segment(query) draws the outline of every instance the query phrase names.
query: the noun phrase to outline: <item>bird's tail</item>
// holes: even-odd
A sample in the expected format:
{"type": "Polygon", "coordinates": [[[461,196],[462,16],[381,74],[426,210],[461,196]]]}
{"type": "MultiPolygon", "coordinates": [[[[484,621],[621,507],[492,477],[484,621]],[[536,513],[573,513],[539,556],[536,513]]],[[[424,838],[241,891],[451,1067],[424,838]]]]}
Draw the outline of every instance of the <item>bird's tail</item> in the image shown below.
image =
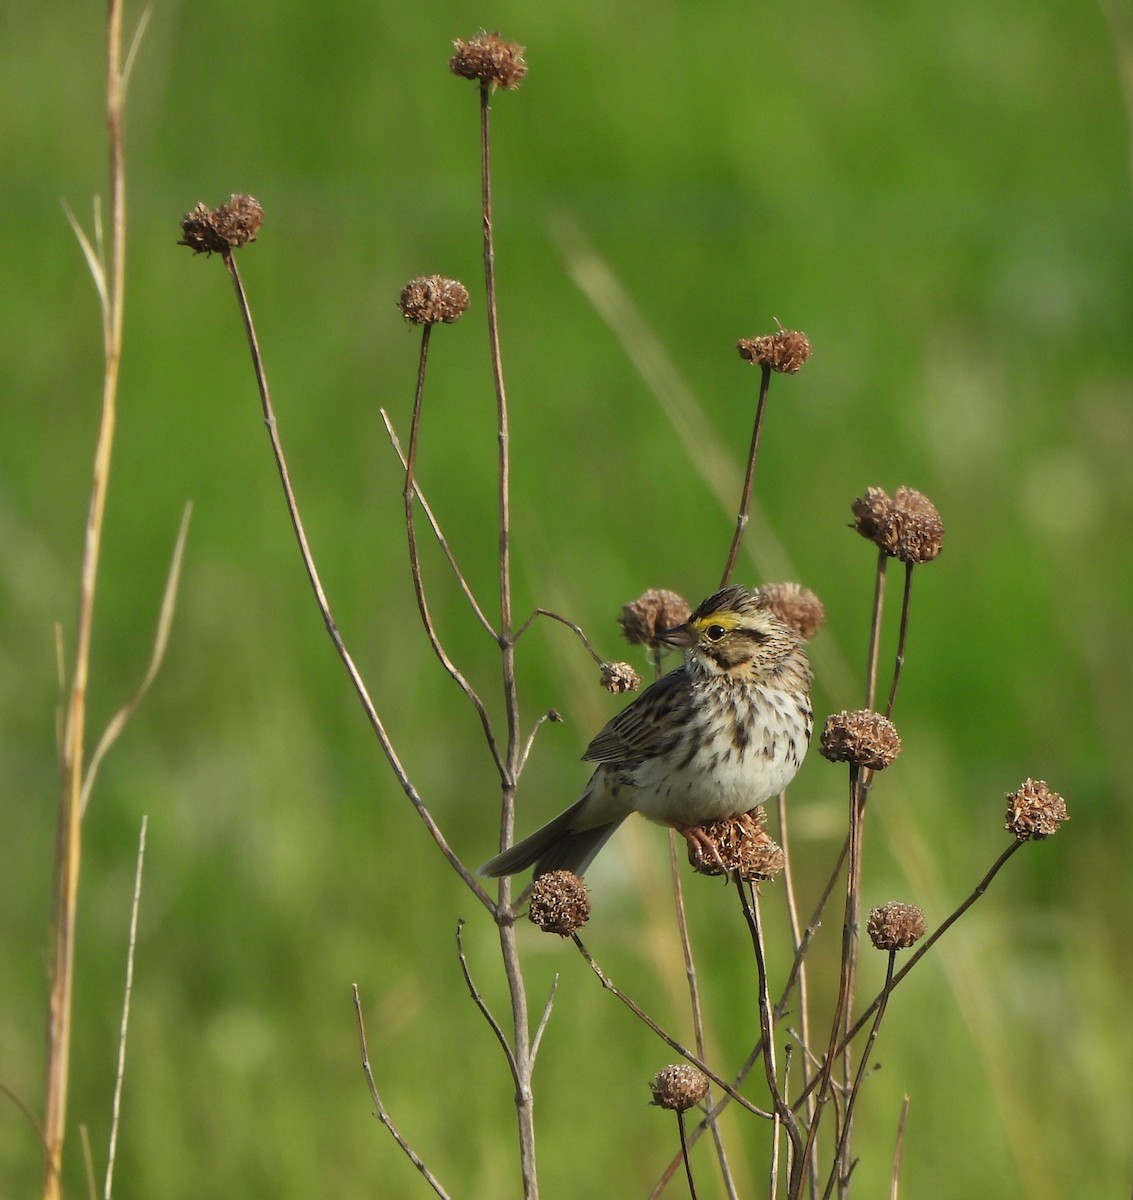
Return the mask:
{"type": "Polygon", "coordinates": [[[605,824],[589,828],[575,829],[582,807],[588,797],[584,797],[526,838],[491,859],[479,868],[479,874],[491,877],[514,875],[534,865],[534,878],[554,870],[569,870],[580,877],[624,819],[623,815],[605,824]]]}

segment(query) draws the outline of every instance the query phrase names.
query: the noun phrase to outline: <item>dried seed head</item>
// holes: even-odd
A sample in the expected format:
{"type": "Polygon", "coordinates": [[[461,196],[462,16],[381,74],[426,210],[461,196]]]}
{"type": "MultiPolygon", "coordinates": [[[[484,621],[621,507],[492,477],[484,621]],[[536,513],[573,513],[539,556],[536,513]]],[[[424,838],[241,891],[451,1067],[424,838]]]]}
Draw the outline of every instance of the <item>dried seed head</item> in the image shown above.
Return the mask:
{"type": "Polygon", "coordinates": [[[679,594],[665,589],[649,589],[635,601],[624,606],[618,621],[626,638],[630,643],[643,645],[652,650],[666,647],[660,635],[685,623],[691,614],[691,607],[679,594]]]}
{"type": "Polygon", "coordinates": [[[867,710],[841,711],[827,718],[821,738],[820,753],[831,762],[843,762],[879,771],[891,764],[901,749],[901,740],[893,723],[881,714],[867,710]]]}
{"type": "Polygon", "coordinates": [[[181,220],[182,238],[178,244],[188,246],[196,253],[223,252],[240,248],[255,240],[263,220],[263,208],[255,198],[245,194],[232,194],[229,204],[223,204],[215,209],[208,209],[201,201],[181,220]]]}
{"type": "Polygon", "coordinates": [[[782,850],[765,831],[766,815],[763,806],[737,816],[695,825],[692,834],[686,833],[689,861],[695,872],[710,876],[729,875],[736,870],[744,880],[771,880],[781,873],[785,862],[782,850]]]}
{"type": "Polygon", "coordinates": [[[653,1105],[682,1113],[702,1103],[708,1094],[709,1080],[697,1067],[687,1064],[666,1066],[654,1076],[650,1083],[653,1105]]]}
{"type": "Polygon", "coordinates": [[[824,606],[815,593],[796,582],[764,584],[756,591],[757,599],[781,620],[796,631],[805,640],[812,638],[825,623],[826,616],[824,606]]]}
{"type": "Polygon", "coordinates": [[[868,487],[864,496],[856,499],[852,505],[855,526],[861,535],[874,542],[885,554],[907,563],[924,563],[933,559],[941,552],[944,528],[938,511],[929,498],[915,489],[901,485],[892,499],[880,488],[868,487]]]}
{"type": "Polygon", "coordinates": [[[416,277],[404,286],[397,305],[406,321],[421,325],[432,325],[438,323],[452,324],[459,319],[469,306],[469,295],[463,283],[437,275],[416,277]]]}
{"type": "Polygon", "coordinates": [[[622,662],[603,663],[601,669],[601,686],[613,694],[620,694],[636,690],[641,686],[642,678],[629,663],[622,662]]]}
{"type": "Polygon", "coordinates": [[[530,896],[529,919],[542,930],[565,937],[584,926],[589,917],[590,905],[587,889],[583,880],[568,870],[555,870],[539,876],[534,882],[530,896]]]}
{"type": "Polygon", "coordinates": [[[457,76],[497,85],[508,90],[516,89],[529,68],[523,58],[524,47],[503,40],[498,33],[481,33],[470,40],[455,39],[454,44],[456,52],[450,60],[450,69],[457,76]]]}
{"type": "Polygon", "coordinates": [[[1061,823],[1070,818],[1065,801],[1061,795],[1050,790],[1045,781],[1027,778],[1017,791],[1007,794],[1006,829],[1014,834],[1019,841],[1041,840],[1056,833],[1061,823]]]}
{"type": "Polygon", "coordinates": [[[795,374],[811,356],[811,346],[804,332],[780,329],[775,334],[742,339],[737,342],[737,351],[743,360],[759,365],[767,365],[773,371],[795,374]]]}
{"type": "Polygon", "coordinates": [[[870,910],[867,927],[869,938],[876,949],[887,951],[897,951],[909,948],[924,935],[926,928],[925,918],[921,909],[916,906],[895,901],[870,910]]]}

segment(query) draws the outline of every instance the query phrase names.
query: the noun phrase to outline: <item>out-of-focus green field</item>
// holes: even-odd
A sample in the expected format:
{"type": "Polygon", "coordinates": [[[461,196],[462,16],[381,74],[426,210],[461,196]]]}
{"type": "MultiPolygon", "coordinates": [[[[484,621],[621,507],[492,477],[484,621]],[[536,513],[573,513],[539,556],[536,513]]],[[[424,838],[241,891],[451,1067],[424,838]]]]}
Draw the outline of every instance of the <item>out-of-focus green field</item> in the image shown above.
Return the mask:
{"type": "MultiPolygon", "coordinates": [[[[855,1196],[885,1195],[902,1095],[910,1094],[901,1195],[958,1198],[1127,1196],[1130,1184],[1133,957],[1130,817],[1133,234],[1126,79],[1133,78],[1133,24],[1126,6],[1070,3],[710,5],[218,3],[156,4],[131,78],[127,130],[130,220],[125,360],[94,642],[91,719],[96,734],[142,676],[181,506],[194,503],[177,620],[161,678],[102,772],[85,824],[66,1191],[85,1195],[79,1126],[88,1127],[100,1181],[108,1132],[135,849],[143,813],[149,832],[115,1194],[135,1198],[421,1196],[427,1189],[375,1119],[361,1072],[349,986],[360,984],[377,1082],[396,1121],[456,1198],[519,1195],[510,1083],[502,1056],[461,981],[453,934],[459,917],[476,983],[503,1018],[506,996],[492,925],[438,855],[389,773],[322,629],[287,524],[224,268],[176,246],[182,212],[244,189],[266,207],[263,235],[241,258],[298,493],[335,612],[417,786],[467,864],[495,852],[498,790],[475,717],[429,654],[408,583],[399,473],[378,409],[406,434],[418,342],[393,305],[409,277],[439,271],[469,284],[472,312],[433,337],[419,476],[479,596],[495,603],[495,437],[481,274],[476,87],[447,73],[451,39],[487,26],[527,45],[529,78],[493,103],[500,327],[512,410],[516,611],[548,605],[580,623],[608,658],[627,656],[614,621],[622,603],[656,585],[699,599],[716,585],[734,520],[734,501],[758,379],[733,342],[783,323],[809,332],[815,356],[799,377],[774,380],[743,580],[796,577],[824,597],[830,622],[814,644],[817,716],[860,705],[874,555],[848,527],[850,501],[868,485],[917,485],[936,501],[948,526],[944,555],[917,575],[908,660],[896,716],[906,747],[870,803],[864,902],[902,898],[943,919],[1007,843],[1001,797],[1031,775],[1067,795],[1074,820],[1052,841],[1029,846],[893,999],[858,1116],[855,1196]],[[601,258],[659,342],[630,349],[687,387],[704,419],[690,445],[575,281],[582,244],[601,258]]],[[[14,1],[0,46],[4,245],[0,260],[0,1082],[40,1112],[50,880],[56,802],[57,622],[69,660],[101,374],[96,300],[61,200],[89,226],[92,194],[104,189],[103,10],[14,1]]],[[[600,989],[571,946],[523,928],[526,972],[535,1011],[560,975],[536,1080],[543,1195],[645,1196],[676,1146],[671,1119],[648,1106],[647,1078],[673,1056],[600,989]]],[[[640,824],[621,833],[590,876],[595,907],[586,942],[601,964],[659,1020],[690,1038],[663,832],[640,824]]],[[[521,641],[520,684],[526,727],[553,705],[566,721],[542,729],[521,785],[520,830],[532,828],[578,794],[585,742],[617,708],[566,629],[545,623],[521,641]]],[[[732,890],[689,875],[686,887],[718,1063],[741,1062],[758,1030],[750,950],[732,890]]],[[[813,903],[841,837],[844,775],[814,754],[792,789],[794,853],[803,908],[813,903]]],[[[430,547],[427,586],[445,642],[500,718],[497,656],[430,547]]],[[[42,1169],[34,1130],[0,1098],[0,1198],[35,1195],[42,1169]]],[[[766,1127],[731,1115],[724,1126],[745,1195],[766,1195],[766,1127]]],[[[777,980],[789,954],[780,885],[765,888],[777,980]]],[[[814,990],[826,998],[839,920],[823,927],[814,990]]],[[[694,1152],[702,1196],[722,1195],[707,1142],[694,1152]]],[[[867,949],[861,994],[876,990],[885,965],[867,949]]]]}

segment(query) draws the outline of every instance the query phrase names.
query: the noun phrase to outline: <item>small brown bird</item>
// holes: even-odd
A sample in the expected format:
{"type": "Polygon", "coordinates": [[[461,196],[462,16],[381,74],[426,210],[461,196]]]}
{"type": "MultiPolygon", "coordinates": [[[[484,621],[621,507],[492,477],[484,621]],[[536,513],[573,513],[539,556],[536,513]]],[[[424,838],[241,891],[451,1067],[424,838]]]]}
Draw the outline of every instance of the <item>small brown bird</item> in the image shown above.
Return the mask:
{"type": "Polygon", "coordinates": [[[581,875],[624,819],[635,811],[694,840],[696,825],[738,815],[779,794],[794,778],[806,752],[813,725],[809,691],[812,676],[801,637],[768,609],[753,592],[733,584],[703,601],[685,623],[667,632],[665,641],[685,648],[685,664],[659,679],[605,726],[588,747],[583,760],[599,763],[580,799],[546,825],[481,866],[480,874],[496,877],[515,874],[533,865],[535,877],[562,868],[581,875]]]}

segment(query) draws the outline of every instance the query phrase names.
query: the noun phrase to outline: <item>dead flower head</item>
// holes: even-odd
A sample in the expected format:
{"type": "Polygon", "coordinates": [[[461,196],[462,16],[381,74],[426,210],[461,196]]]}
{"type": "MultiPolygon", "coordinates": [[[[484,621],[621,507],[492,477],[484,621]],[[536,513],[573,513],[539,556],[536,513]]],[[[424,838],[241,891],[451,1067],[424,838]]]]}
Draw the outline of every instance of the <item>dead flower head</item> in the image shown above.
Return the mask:
{"type": "Polygon", "coordinates": [[[428,326],[439,323],[452,324],[460,318],[469,306],[469,294],[463,284],[456,280],[445,278],[439,275],[417,277],[406,284],[400,295],[398,306],[404,318],[411,323],[428,326]]]}
{"type": "Polygon", "coordinates": [[[222,253],[240,248],[255,240],[263,220],[263,208],[254,197],[244,194],[233,194],[228,203],[211,210],[201,201],[181,220],[182,238],[178,244],[187,246],[197,253],[222,253]]]}
{"type": "Polygon", "coordinates": [[[1005,828],[1014,834],[1019,841],[1042,840],[1056,833],[1063,822],[1070,819],[1066,803],[1061,795],[1050,790],[1045,781],[1027,778],[1019,788],[1006,796],[1007,807],[1005,828]]]}
{"type": "Polygon", "coordinates": [[[867,927],[868,936],[876,949],[887,951],[899,951],[909,948],[925,934],[926,924],[922,910],[917,906],[896,901],[892,901],[870,911],[867,927]]]}
{"type": "Polygon", "coordinates": [[[691,614],[691,607],[678,593],[663,589],[649,589],[636,600],[624,606],[618,620],[624,635],[630,643],[643,645],[652,650],[665,648],[666,644],[660,635],[685,623],[691,614]]]}
{"type": "Polygon", "coordinates": [[[944,529],[938,510],[928,497],[915,489],[902,485],[891,499],[882,488],[868,487],[864,496],[853,501],[854,526],[862,536],[872,541],[887,555],[908,563],[925,563],[935,558],[941,552],[944,529]]]}
{"type": "Polygon", "coordinates": [[[589,920],[590,902],[585,882],[568,870],[555,870],[539,876],[534,882],[530,896],[529,913],[530,920],[541,930],[566,937],[580,929],[589,920]]]}
{"type": "Polygon", "coordinates": [[[642,678],[630,664],[623,662],[603,663],[601,667],[601,686],[611,693],[620,694],[636,690],[641,686],[642,678]]]}
{"type": "Polygon", "coordinates": [[[697,873],[712,876],[739,872],[741,878],[750,881],[772,880],[782,872],[785,862],[782,850],[765,831],[766,816],[763,806],[737,816],[696,825],[691,833],[686,833],[689,863],[697,873]]]}
{"type": "Polygon", "coordinates": [[[775,334],[741,339],[737,342],[737,350],[741,358],[755,365],[766,366],[776,372],[796,374],[811,356],[811,345],[805,333],[780,328],[775,334]]]}
{"type": "Polygon", "coordinates": [[[653,1105],[673,1111],[683,1112],[702,1103],[708,1094],[709,1080],[697,1067],[687,1063],[665,1067],[654,1076],[650,1083],[653,1105]]]}
{"type": "Polygon", "coordinates": [[[882,770],[892,763],[901,749],[901,740],[893,723],[881,714],[869,710],[841,711],[827,718],[821,737],[820,754],[831,762],[846,762],[856,766],[873,770],[882,770]]]}
{"type": "Polygon", "coordinates": [[[503,40],[498,33],[481,33],[470,40],[456,39],[454,45],[456,52],[450,59],[450,69],[457,76],[499,86],[507,90],[512,90],[518,87],[528,68],[523,58],[524,47],[503,40]]]}
{"type": "Polygon", "coordinates": [[[756,595],[761,603],[805,640],[812,638],[825,623],[826,616],[823,604],[812,590],[793,582],[766,584],[757,589],[756,595]]]}

